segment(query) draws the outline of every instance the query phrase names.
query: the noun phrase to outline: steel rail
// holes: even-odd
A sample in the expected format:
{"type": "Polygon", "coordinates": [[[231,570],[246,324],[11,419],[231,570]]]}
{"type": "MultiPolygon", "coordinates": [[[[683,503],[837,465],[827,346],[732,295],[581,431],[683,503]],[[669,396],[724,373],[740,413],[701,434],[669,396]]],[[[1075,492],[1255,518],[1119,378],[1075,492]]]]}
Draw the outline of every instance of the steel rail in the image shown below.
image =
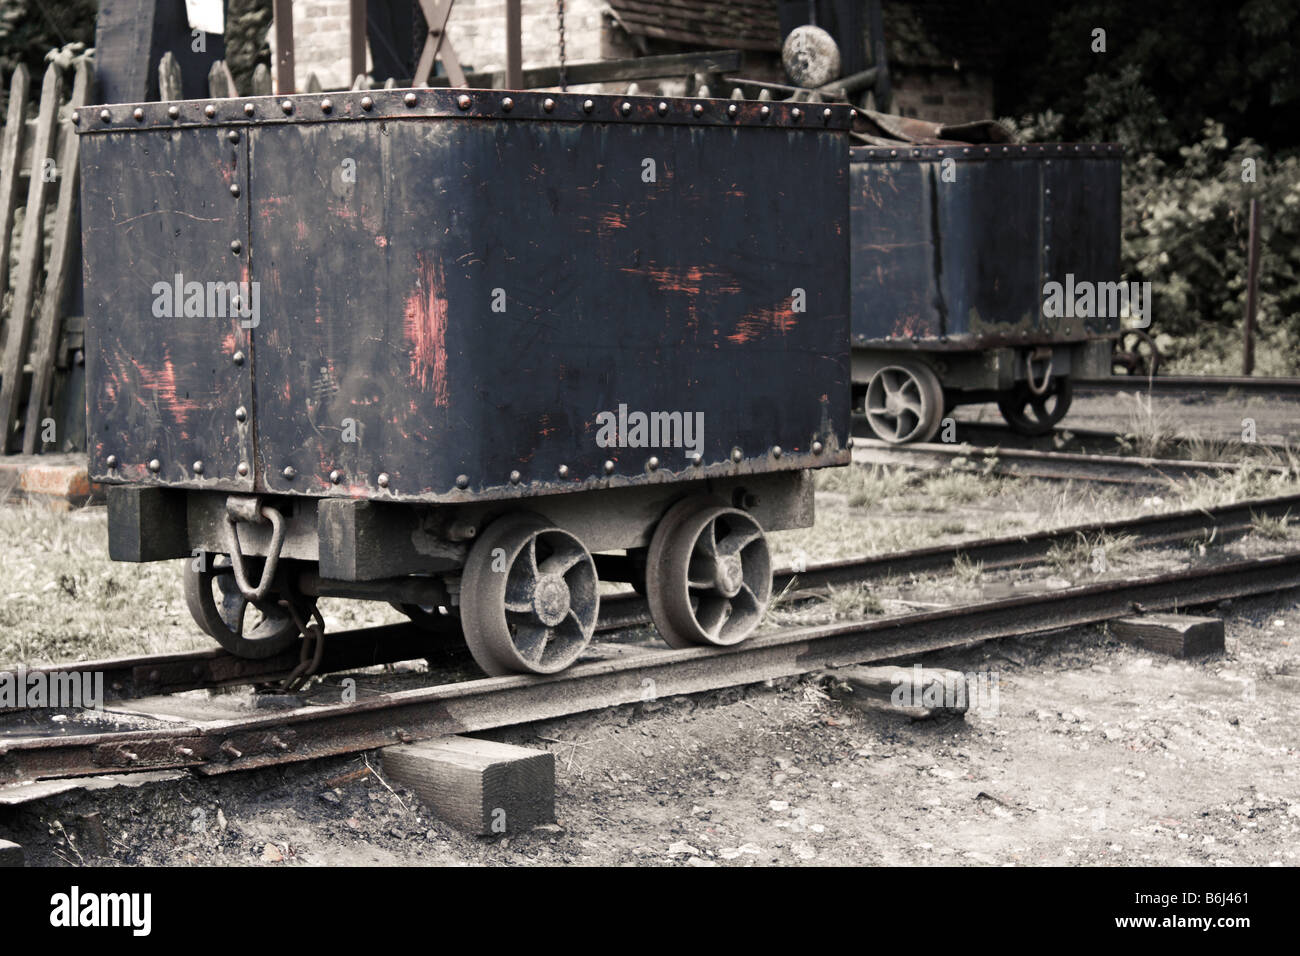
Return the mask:
{"type": "Polygon", "coordinates": [[[928,468],[947,466],[955,458],[989,459],[994,461],[991,472],[1002,475],[1049,480],[1070,480],[1131,486],[1166,487],[1179,478],[1210,474],[1235,473],[1245,468],[1262,469],[1281,475],[1287,471],[1285,466],[1268,463],[1210,462],[1125,456],[1051,452],[994,446],[982,447],[967,443],[919,443],[896,445],[873,439],[854,439],[853,464],[897,465],[928,468]]]}
{"type": "Polygon", "coordinates": [[[1152,376],[1113,376],[1106,378],[1073,380],[1075,393],[1085,392],[1139,391],[1172,395],[1191,395],[1200,394],[1221,398],[1233,392],[1249,395],[1261,395],[1286,398],[1300,398],[1300,378],[1241,377],[1229,376],[1152,376]]]}
{"type": "Polygon", "coordinates": [[[738,647],[651,651],[619,659],[578,665],[557,675],[499,677],[381,694],[351,703],[299,708],[274,714],[196,722],[174,721],[158,728],[53,737],[0,739],[0,785],[108,773],[184,769],[213,774],[340,755],[449,734],[470,733],[638,702],[647,699],[698,693],[847,665],[900,660],[1004,637],[1042,633],[1108,621],[1144,609],[1180,608],[1300,587],[1300,551],[1123,581],[1115,581],[888,618],[789,629],[759,635],[738,647]]]}
{"type": "MultiPolygon", "coordinates": [[[[959,557],[993,570],[1041,563],[1054,546],[1126,534],[1138,537],[1143,546],[1158,547],[1212,535],[1222,542],[1246,534],[1258,518],[1285,519],[1294,514],[1300,520],[1300,495],[1247,500],[1219,506],[1067,526],[1041,531],[813,564],[799,571],[787,567],[776,571],[774,585],[777,593],[794,584],[803,589],[859,584],[947,571],[959,557]]],[[[262,660],[246,660],[217,649],[77,662],[26,668],[27,674],[103,673],[106,700],[113,701],[202,689],[276,681],[288,675],[300,663],[296,649],[262,660]]],[[[433,634],[406,623],[328,634],[319,673],[330,673],[420,658],[455,658],[459,646],[456,634],[433,634]]],[[[631,590],[602,596],[598,632],[607,633],[650,624],[651,620],[645,599],[631,590]]]]}

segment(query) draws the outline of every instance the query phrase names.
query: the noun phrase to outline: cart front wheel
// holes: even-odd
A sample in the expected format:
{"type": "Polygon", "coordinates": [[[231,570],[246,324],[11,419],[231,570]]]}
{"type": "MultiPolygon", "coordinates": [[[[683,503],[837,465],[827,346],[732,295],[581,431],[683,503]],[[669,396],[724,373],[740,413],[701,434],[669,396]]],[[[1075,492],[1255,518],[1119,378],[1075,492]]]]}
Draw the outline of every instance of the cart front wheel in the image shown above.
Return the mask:
{"type": "Polygon", "coordinates": [[[461,585],[461,620],[469,650],[480,667],[491,676],[519,673],[552,674],[571,666],[588,646],[594,634],[599,607],[598,583],[594,562],[588,550],[576,537],[532,513],[515,513],[498,518],[476,540],[467,558],[461,585]]]}
{"type": "Polygon", "coordinates": [[[722,505],[714,499],[694,497],[675,504],[658,523],[649,550],[646,573],[647,597],[653,621],[665,641],[675,649],[701,645],[728,646],[740,643],[757,628],[771,599],[772,569],[769,549],[761,526],[748,512],[722,505]]]}

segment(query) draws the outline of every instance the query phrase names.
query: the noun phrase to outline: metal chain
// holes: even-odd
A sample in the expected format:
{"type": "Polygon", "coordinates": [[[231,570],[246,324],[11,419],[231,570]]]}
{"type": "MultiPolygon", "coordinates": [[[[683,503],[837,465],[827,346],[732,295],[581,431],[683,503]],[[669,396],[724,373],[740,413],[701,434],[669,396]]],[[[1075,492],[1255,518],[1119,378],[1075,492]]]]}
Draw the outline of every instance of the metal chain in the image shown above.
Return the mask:
{"type": "Polygon", "coordinates": [[[558,31],[559,39],[559,84],[561,91],[567,91],[566,63],[564,13],[564,0],[557,0],[558,31]]]}

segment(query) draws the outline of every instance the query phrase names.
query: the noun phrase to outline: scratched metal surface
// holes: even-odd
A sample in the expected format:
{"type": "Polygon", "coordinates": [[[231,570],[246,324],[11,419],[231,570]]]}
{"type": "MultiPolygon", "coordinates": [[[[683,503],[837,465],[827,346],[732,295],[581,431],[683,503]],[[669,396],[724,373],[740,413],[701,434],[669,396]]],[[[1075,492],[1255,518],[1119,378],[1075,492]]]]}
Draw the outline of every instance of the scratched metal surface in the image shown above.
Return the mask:
{"type": "Polygon", "coordinates": [[[233,353],[248,349],[248,334],[237,319],[155,317],[156,283],[173,284],[177,272],[188,280],[234,282],[247,279],[241,259],[231,254],[230,241],[247,235],[247,200],[231,196],[230,185],[246,183],[247,137],[233,144],[223,129],[181,129],[138,134],[112,133],[81,139],[84,286],[86,311],[86,363],[90,473],[95,480],[174,483],[224,490],[251,490],[253,477],[237,474],[238,463],[249,461],[252,450],[249,423],[236,421],[236,409],[251,406],[252,386],[248,364],[234,365],[233,353]],[[155,476],[146,465],[155,458],[162,468],[155,476]],[[203,475],[195,475],[194,462],[203,462],[203,475]],[[107,466],[110,455],[118,461],[115,470],[107,466]]]}
{"type": "Polygon", "coordinates": [[[1118,329],[1118,318],[1049,318],[1042,315],[1043,283],[1073,274],[1076,281],[1110,282],[1119,281],[1120,201],[1120,158],[1056,157],[1041,155],[951,159],[955,181],[943,181],[944,159],[932,148],[917,158],[879,159],[884,150],[854,152],[851,172],[853,307],[853,345],[963,349],[1085,340],[1118,329]]]}
{"type": "Polygon", "coordinates": [[[521,94],[510,123],[456,115],[238,124],[241,143],[231,148],[222,128],[162,128],[153,103],[141,128],[122,134],[130,112],[83,140],[94,199],[87,208],[97,247],[87,254],[90,322],[118,362],[97,368],[91,418],[109,439],[96,442],[96,477],[215,488],[248,488],[232,471],[250,452],[259,491],[461,501],[799,468],[845,461],[849,425],[848,150],[843,129],[780,129],[747,121],[655,122],[551,122],[521,94]],[[164,325],[148,317],[149,285],[178,271],[239,280],[241,260],[260,287],[260,321],[249,342],[236,321],[164,325]],[[682,449],[599,447],[595,416],[622,404],[633,411],[704,412],[703,462],[693,467],[682,449]],[[241,197],[232,199],[219,156],[233,163],[247,143],[251,168],[241,197]],[[241,402],[256,410],[256,450],[231,416],[241,402]],[[158,219],[140,250],[129,220],[158,219]],[[247,212],[244,256],[229,252],[247,212]],[[188,467],[198,457],[215,463],[197,480],[188,467]],[[641,179],[645,158],[656,160],[657,183],[641,179]],[[240,369],[229,358],[238,346],[252,356],[240,369]],[[125,463],[110,475],[102,463],[109,452],[125,463]],[[492,311],[495,289],[504,289],[506,312],[492,311]],[[143,466],[152,455],[164,460],[158,477],[143,466]],[[127,284],[110,274],[128,268],[140,273],[127,284]],[[803,289],[805,311],[792,309],[793,290],[803,289]],[[347,418],[359,440],[343,441],[347,418]]]}

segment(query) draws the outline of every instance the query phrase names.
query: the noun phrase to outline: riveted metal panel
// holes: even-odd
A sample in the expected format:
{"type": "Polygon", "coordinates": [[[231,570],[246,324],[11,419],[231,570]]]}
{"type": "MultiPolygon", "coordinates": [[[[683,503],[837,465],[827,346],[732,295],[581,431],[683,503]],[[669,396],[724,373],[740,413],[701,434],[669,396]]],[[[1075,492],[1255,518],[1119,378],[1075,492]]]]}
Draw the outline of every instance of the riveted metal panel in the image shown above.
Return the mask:
{"type": "Polygon", "coordinates": [[[847,147],[840,131],[719,124],[519,121],[522,102],[508,121],[448,116],[397,118],[387,122],[268,123],[252,129],[252,270],[263,291],[263,315],[256,342],[259,483],[273,492],[459,501],[794,469],[845,461],[849,409],[847,147]],[[681,447],[602,447],[597,415],[639,412],[704,416],[700,463],[681,447]]]}
{"type": "Polygon", "coordinates": [[[250,364],[235,364],[234,354],[248,351],[248,333],[229,300],[247,278],[247,137],[225,129],[156,129],[145,135],[115,131],[81,139],[82,210],[86,317],[86,346],[90,474],[94,480],[169,484],[225,490],[251,490],[251,420],[237,421],[236,410],[251,407],[250,364]],[[241,254],[232,252],[232,242],[240,243],[241,254]]]}
{"type": "Polygon", "coordinates": [[[1116,329],[1116,319],[1047,318],[1043,315],[1044,283],[1070,274],[1096,282],[1118,281],[1120,166],[1119,149],[1108,145],[1074,147],[1056,144],[1035,146],[854,148],[851,168],[853,304],[852,338],[854,346],[955,350],[1078,341],[1116,329]]]}

